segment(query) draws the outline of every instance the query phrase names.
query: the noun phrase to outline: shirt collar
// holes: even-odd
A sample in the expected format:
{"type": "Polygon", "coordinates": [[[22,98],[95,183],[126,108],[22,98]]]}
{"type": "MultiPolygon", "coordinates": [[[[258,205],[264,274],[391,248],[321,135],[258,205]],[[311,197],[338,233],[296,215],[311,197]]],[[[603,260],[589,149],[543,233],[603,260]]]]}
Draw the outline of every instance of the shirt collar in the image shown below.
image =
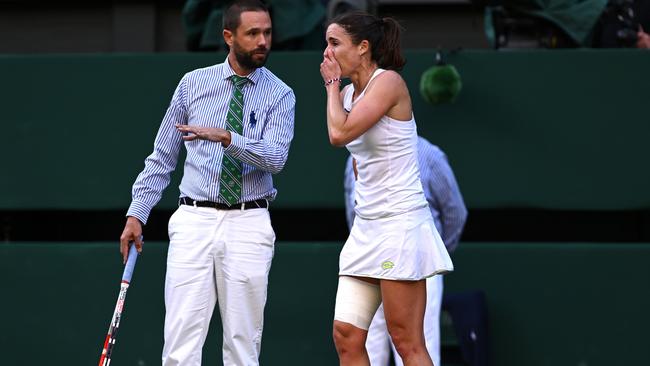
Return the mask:
{"type": "MultiPolygon", "coordinates": [[[[223,63],[222,72],[223,79],[229,79],[233,75],[237,75],[231,67],[227,56],[225,60],[223,63]]],[[[254,71],[247,75],[239,75],[244,76],[248,78],[253,84],[257,84],[261,76],[261,68],[256,68],[254,71]]]]}

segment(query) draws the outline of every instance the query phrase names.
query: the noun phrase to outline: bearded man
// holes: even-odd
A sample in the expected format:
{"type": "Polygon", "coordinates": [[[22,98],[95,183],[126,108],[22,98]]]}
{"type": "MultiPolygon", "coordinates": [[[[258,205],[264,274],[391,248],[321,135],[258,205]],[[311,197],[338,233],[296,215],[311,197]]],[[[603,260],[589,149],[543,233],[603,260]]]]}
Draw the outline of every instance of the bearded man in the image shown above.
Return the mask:
{"type": "Polygon", "coordinates": [[[271,45],[271,19],[267,7],[258,0],[235,1],[226,11],[223,18],[223,37],[230,51],[223,63],[189,72],[179,82],[155,139],[153,153],[145,159],[145,167],[134,183],[125,227],[120,239],[120,250],[125,262],[131,245],[142,251],[141,235],[151,210],[159,201],[177,163],[179,152],[184,144],[187,153],[183,167],[183,176],[179,189],[179,206],[169,220],[169,244],[165,285],[165,315],[162,365],[201,365],[202,352],[214,306],[218,303],[223,327],[223,365],[259,365],[264,309],[267,296],[268,276],[274,251],[275,234],[271,224],[268,208],[278,192],[273,186],[272,175],[281,171],[287,159],[294,128],[295,96],[292,89],[264,67],[271,45]]]}

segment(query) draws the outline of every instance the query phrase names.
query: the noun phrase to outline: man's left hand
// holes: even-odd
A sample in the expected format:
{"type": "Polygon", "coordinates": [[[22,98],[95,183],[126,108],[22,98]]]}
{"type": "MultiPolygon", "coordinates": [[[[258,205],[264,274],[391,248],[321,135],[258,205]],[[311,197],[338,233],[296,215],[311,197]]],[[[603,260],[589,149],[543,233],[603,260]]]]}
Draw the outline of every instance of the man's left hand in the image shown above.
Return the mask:
{"type": "Polygon", "coordinates": [[[176,125],[177,130],[183,133],[188,133],[188,135],[183,135],[182,138],[185,141],[192,141],[196,139],[208,140],[215,142],[220,142],[225,147],[229,146],[231,141],[231,136],[230,132],[224,129],[220,128],[214,128],[198,126],[184,125],[176,125]]]}
{"type": "Polygon", "coordinates": [[[637,35],[637,48],[644,49],[650,49],[650,35],[644,31],[642,27],[640,25],[637,35]]]}

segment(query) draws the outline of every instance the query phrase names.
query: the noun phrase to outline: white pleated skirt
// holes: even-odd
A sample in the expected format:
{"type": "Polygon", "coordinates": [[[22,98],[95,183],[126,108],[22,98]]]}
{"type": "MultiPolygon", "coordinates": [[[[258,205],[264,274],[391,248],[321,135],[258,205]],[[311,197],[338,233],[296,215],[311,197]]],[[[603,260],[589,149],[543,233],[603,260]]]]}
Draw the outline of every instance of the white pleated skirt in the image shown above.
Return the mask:
{"type": "Polygon", "coordinates": [[[436,228],[428,206],[413,211],[385,218],[375,219],[364,219],[356,216],[349,236],[340,254],[339,265],[339,275],[366,277],[393,280],[419,280],[435,275],[453,271],[453,263],[436,228]]]}

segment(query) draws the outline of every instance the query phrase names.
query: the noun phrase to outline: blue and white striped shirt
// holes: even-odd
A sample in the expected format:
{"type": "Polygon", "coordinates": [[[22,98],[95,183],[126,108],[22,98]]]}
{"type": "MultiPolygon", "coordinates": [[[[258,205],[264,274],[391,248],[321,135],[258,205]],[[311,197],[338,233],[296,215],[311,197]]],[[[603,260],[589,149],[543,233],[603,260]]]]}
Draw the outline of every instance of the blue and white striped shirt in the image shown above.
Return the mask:
{"type": "Polygon", "coordinates": [[[175,169],[180,149],[184,143],[187,152],[180,189],[180,195],[199,201],[222,202],[219,198],[219,180],[222,159],[224,153],[236,158],[243,163],[243,179],[242,202],[263,199],[273,200],[278,192],[273,186],[272,175],[281,171],[285,164],[293,135],[295,108],[295,96],[291,88],[264,67],[257,69],[247,76],[250,80],[243,88],[244,100],[244,126],[242,135],[231,132],[231,144],[225,149],[221,143],[204,140],[183,141],[181,133],[175,128],[175,124],[186,124],[207,127],[225,128],[225,122],[234,86],[229,79],[234,73],[227,60],[223,63],[192,71],[184,75],[176,89],[155,139],[153,153],[146,158],[144,170],[139,174],[133,186],[131,203],[126,216],[133,216],[146,223],[151,210],[157,204],[170,180],[170,174],[175,169]]]}
{"type": "MultiPolygon", "coordinates": [[[[458,244],[467,218],[467,211],[455,177],[444,152],[422,137],[418,137],[418,162],[420,173],[420,179],[436,226],[444,242],[447,249],[450,253],[454,251],[458,244]]],[[[344,178],[344,185],[346,212],[346,217],[349,228],[351,228],[355,215],[354,209],[355,203],[355,195],[354,191],[355,179],[352,163],[352,157],[349,156],[346,163],[344,178]]]]}

